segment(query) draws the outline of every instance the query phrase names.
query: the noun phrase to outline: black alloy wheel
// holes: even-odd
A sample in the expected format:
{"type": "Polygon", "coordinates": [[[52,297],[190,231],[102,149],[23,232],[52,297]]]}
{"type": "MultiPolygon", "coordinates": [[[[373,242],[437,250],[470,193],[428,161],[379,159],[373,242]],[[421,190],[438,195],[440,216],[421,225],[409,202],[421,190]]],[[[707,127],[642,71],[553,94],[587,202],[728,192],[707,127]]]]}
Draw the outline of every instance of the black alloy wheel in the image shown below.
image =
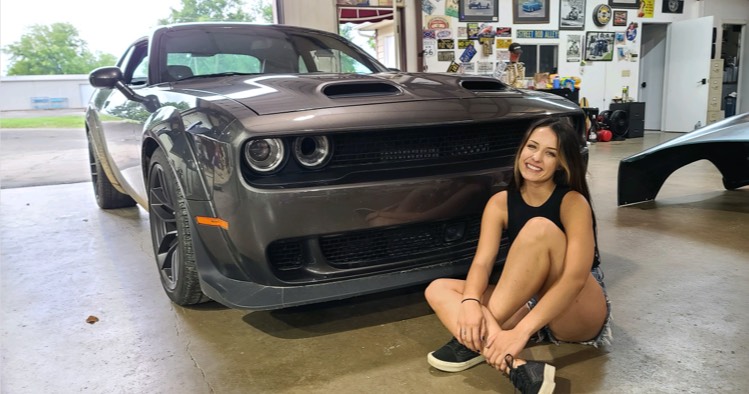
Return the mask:
{"type": "Polygon", "coordinates": [[[190,218],[187,207],[187,202],[181,187],[163,151],[157,149],[151,158],[148,182],[148,194],[149,216],[154,254],[163,288],[172,301],[179,305],[190,305],[200,303],[208,300],[201,290],[197,271],[189,222],[190,218]]]}
{"type": "Polygon", "coordinates": [[[89,166],[93,189],[97,203],[101,209],[113,209],[131,207],[137,204],[129,195],[119,192],[111,183],[103,169],[95,150],[94,144],[92,140],[92,136],[87,132],[88,147],[89,155],[89,166]]]}

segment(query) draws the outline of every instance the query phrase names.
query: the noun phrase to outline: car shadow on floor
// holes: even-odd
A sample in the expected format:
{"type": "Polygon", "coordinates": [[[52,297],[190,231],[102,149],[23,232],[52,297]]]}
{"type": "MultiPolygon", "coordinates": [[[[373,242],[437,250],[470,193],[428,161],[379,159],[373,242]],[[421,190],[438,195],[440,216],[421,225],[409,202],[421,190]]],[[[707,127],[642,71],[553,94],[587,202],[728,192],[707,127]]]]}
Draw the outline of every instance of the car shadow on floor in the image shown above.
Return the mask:
{"type": "Polygon", "coordinates": [[[294,339],[315,337],[380,325],[426,316],[434,313],[425,301],[423,293],[426,285],[407,288],[362,296],[347,299],[270,311],[259,311],[246,314],[242,319],[249,325],[271,336],[288,339],[294,339]]]}

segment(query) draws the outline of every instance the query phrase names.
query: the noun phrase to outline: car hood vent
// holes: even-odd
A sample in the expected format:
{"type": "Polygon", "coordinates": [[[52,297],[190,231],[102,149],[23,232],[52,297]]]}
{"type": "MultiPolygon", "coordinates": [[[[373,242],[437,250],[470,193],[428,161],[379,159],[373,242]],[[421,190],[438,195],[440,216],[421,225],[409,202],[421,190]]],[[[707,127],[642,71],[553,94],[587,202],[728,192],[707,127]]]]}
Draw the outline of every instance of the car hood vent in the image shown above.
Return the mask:
{"type": "Polygon", "coordinates": [[[465,89],[476,92],[505,92],[509,90],[508,87],[499,81],[485,80],[460,80],[460,85],[465,89]]]}
{"type": "Polygon", "coordinates": [[[352,97],[372,96],[397,95],[401,93],[400,89],[388,83],[374,82],[359,82],[357,83],[338,83],[325,86],[322,89],[323,94],[332,99],[352,97]]]}

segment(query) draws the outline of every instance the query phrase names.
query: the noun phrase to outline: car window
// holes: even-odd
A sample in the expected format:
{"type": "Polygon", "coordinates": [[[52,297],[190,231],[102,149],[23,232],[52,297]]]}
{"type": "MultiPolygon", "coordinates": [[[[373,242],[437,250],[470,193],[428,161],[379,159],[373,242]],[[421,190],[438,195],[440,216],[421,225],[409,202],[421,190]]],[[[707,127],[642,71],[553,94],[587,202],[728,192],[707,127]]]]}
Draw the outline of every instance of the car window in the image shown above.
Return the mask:
{"type": "Polygon", "coordinates": [[[262,65],[261,60],[253,56],[238,54],[217,54],[210,56],[195,56],[190,53],[169,53],[167,56],[167,69],[171,66],[184,66],[189,67],[191,75],[208,75],[222,73],[258,73],[262,72],[262,65]]]}
{"type": "Polygon", "coordinates": [[[229,73],[273,74],[277,73],[290,74],[320,72],[331,73],[360,73],[367,74],[381,71],[385,69],[360,49],[355,47],[344,39],[333,35],[304,31],[290,32],[272,28],[258,27],[249,28],[245,27],[211,28],[201,27],[201,29],[174,29],[164,33],[161,40],[165,56],[161,74],[166,81],[175,81],[196,76],[204,76],[229,73]]]}
{"type": "Polygon", "coordinates": [[[148,77],[148,56],[142,58],[139,63],[138,62],[133,70],[130,84],[139,85],[146,84],[148,77]]]}

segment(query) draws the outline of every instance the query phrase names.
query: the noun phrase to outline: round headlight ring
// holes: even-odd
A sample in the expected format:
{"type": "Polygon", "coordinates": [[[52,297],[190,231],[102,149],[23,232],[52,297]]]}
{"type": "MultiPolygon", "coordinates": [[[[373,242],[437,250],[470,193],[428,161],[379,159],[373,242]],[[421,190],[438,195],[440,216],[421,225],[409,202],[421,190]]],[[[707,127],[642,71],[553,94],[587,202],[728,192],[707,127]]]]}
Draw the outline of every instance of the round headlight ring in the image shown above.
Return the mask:
{"type": "Polygon", "coordinates": [[[261,173],[270,173],[280,168],[284,161],[285,155],[285,149],[282,140],[274,138],[266,139],[252,139],[245,144],[244,154],[245,160],[252,170],[261,173]]]}
{"type": "Polygon", "coordinates": [[[322,167],[328,162],[332,155],[332,147],[327,136],[301,136],[294,139],[293,147],[294,155],[296,159],[303,167],[313,169],[322,167]]]}

